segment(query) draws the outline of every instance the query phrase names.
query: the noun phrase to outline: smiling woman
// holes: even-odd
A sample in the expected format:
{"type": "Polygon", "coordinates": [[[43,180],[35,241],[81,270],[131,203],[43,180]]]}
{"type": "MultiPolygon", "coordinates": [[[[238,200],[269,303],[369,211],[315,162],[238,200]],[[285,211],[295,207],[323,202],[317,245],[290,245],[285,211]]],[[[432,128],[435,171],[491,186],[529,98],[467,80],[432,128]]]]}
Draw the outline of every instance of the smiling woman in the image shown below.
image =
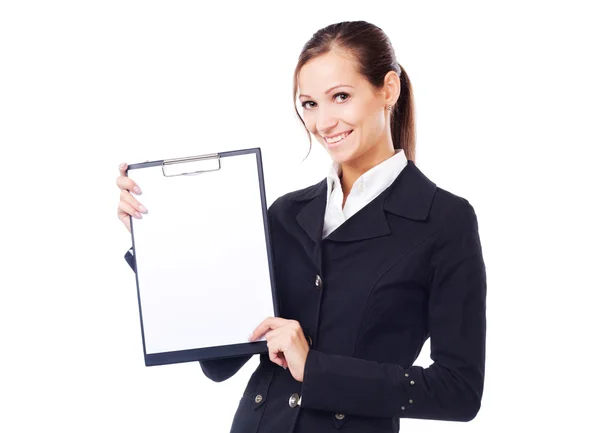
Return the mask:
{"type": "Polygon", "coordinates": [[[400,93],[399,77],[394,71],[390,71],[382,89],[378,89],[371,85],[368,80],[356,71],[355,61],[347,51],[337,48],[310,60],[299,70],[298,77],[299,88],[303,90],[299,97],[303,111],[302,119],[307,130],[315,136],[325,146],[333,160],[340,164],[366,155],[370,158],[388,156],[385,154],[377,155],[368,151],[374,148],[380,148],[388,154],[393,153],[393,145],[385,107],[394,105],[400,93]],[[343,82],[327,89],[329,83],[343,82]],[[351,139],[345,139],[351,132],[356,132],[351,139]],[[387,146],[381,146],[382,142],[387,142],[387,146]]]}
{"type": "MultiPolygon", "coordinates": [[[[398,433],[401,417],[469,422],[480,410],[484,382],[486,321],[486,274],[475,211],[469,201],[437,186],[415,164],[415,135],[411,84],[406,73],[396,60],[390,41],[379,27],[363,21],[335,23],[316,32],[303,48],[294,75],[294,103],[300,100],[302,115],[295,109],[307,132],[323,145],[332,159],[330,171],[319,183],[280,196],[267,210],[280,317],[268,317],[249,333],[251,342],[265,336],[268,349],[244,389],[231,426],[231,433],[304,433],[323,432],[398,433]],[[426,339],[430,338],[432,364],[426,368],[413,365],[426,339]]],[[[215,382],[229,379],[251,358],[246,356],[199,362],[205,375],[215,382]]],[[[124,223],[142,207],[129,193],[136,186],[130,178],[119,177],[117,183],[123,191],[118,214],[124,223]]],[[[125,258],[135,271],[135,260],[129,252],[125,258]]]]}
{"type": "Polygon", "coordinates": [[[333,24],[315,33],[302,51],[294,74],[293,89],[294,105],[298,94],[302,115],[295,109],[306,130],[312,147],[311,133],[322,144],[336,164],[344,166],[343,187],[349,188],[367,167],[372,167],[395,154],[394,149],[402,149],[407,159],[415,161],[415,132],[411,83],[406,73],[397,61],[389,39],[379,28],[363,22],[333,24]]]}

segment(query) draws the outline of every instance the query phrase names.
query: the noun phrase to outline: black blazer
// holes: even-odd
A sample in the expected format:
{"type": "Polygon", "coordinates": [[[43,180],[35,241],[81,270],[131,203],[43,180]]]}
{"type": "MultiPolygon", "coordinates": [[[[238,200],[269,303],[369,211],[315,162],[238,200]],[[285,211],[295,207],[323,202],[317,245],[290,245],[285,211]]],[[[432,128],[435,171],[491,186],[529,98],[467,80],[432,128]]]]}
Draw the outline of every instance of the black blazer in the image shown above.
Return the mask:
{"type": "MultiPolygon", "coordinates": [[[[299,320],[310,346],[302,383],[296,381],[289,372],[270,361],[267,354],[263,354],[242,395],[231,428],[231,433],[306,433],[348,431],[366,433],[399,432],[400,417],[469,422],[479,412],[484,382],[486,319],[486,273],[474,209],[467,200],[438,187],[423,174],[411,160],[386,190],[322,240],[323,223],[326,201],[326,179],[307,188],[289,193],[279,198],[269,207],[268,215],[280,312],[282,318],[299,320]],[[433,363],[427,368],[412,366],[429,336],[433,363]]],[[[251,357],[243,357],[199,362],[204,374],[213,381],[223,381],[235,374],[251,357]]],[[[125,257],[135,271],[134,259],[127,253],[125,257]]]]}

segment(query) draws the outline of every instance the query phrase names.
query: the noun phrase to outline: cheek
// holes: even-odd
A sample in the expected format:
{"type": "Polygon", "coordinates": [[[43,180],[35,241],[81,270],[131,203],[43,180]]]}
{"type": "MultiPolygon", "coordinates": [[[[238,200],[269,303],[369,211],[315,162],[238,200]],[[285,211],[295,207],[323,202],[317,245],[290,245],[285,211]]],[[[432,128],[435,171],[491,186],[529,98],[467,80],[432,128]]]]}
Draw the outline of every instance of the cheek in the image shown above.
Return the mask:
{"type": "Polygon", "coordinates": [[[384,130],[386,125],[385,121],[385,117],[383,113],[375,108],[367,115],[363,118],[363,127],[367,133],[368,132],[370,136],[376,136],[380,134],[384,130]]]}
{"type": "Polygon", "coordinates": [[[375,108],[370,106],[369,104],[352,104],[344,108],[343,114],[341,117],[345,123],[352,127],[360,129],[360,135],[364,137],[372,136],[376,126],[375,122],[377,116],[374,112],[375,108]]]}
{"type": "Polygon", "coordinates": [[[371,113],[371,120],[373,123],[375,127],[383,129],[385,127],[386,123],[385,111],[376,106],[375,105],[372,109],[371,113]]]}
{"type": "Polygon", "coordinates": [[[305,125],[309,132],[310,132],[315,135],[317,134],[316,127],[316,123],[313,119],[313,116],[307,115],[302,116],[305,125]]]}
{"type": "Polygon", "coordinates": [[[339,116],[342,121],[346,124],[350,126],[360,126],[365,119],[365,112],[354,105],[348,105],[343,107],[340,111],[339,116]]]}

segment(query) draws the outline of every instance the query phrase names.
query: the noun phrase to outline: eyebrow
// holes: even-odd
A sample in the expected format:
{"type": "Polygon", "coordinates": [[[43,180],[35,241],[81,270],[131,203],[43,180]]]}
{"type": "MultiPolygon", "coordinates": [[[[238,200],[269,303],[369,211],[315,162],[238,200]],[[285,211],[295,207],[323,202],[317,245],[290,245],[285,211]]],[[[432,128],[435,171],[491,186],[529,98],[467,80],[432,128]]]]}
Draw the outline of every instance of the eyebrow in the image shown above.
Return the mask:
{"type": "MultiPolygon", "coordinates": [[[[329,89],[324,93],[327,94],[333,90],[340,87],[349,87],[354,88],[354,87],[350,85],[340,84],[335,86],[334,86],[329,89]]],[[[310,96],[308,95],[300,94],[299,97],[306,97],[310,98],[310,96]]]]}

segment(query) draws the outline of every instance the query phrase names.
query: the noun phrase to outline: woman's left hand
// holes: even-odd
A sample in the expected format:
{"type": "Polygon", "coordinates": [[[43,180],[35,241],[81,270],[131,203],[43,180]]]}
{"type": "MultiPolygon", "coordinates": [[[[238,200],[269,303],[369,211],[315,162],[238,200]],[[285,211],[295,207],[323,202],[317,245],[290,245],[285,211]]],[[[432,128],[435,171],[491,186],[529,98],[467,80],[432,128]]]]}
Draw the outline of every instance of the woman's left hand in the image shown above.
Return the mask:
{"type": "Polygon", "coordinates": [[[298,382],[303,382],[304,368],[309,349],[303,330],[298,321],[294,320],[290,320],[278,317],[268,317],[253,331],[248,340],[253,341],[265,335],[269,352],[269,357],[271,361],[285,368],[289,368],[291,374],[298,382]]]}

